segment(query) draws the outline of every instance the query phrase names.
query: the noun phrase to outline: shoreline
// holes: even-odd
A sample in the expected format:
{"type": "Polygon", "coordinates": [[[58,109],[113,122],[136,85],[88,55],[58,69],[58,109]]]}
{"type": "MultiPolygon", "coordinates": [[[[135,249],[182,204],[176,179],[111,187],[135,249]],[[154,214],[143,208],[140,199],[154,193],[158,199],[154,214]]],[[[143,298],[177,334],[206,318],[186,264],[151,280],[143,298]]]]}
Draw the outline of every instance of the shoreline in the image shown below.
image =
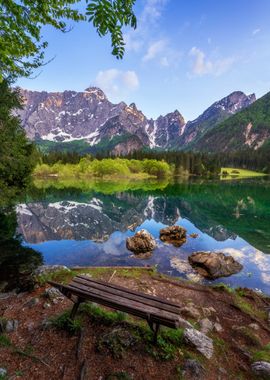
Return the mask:
{"type": "Polygon", "coordinates": [[[88,374],[84,379],[135,379],[179,379],[179,373],[186,379],[203,378],[210,380],[219,378],[223,380],[231,378],[256,379],[253,367],[259,358],[268,359],[267,343],[270,339],[269,312],[265,309],[270,306],[270,298],[261,296],[248,289],[233,290],[224,286],[207,286],[169,278],[156,272],[154,268],[144,267],[129,268],[109,267],[96,267],[90,269],[84,268],[62,269],[54,272],[41,275],[32,292],[26,292],[16,295],[11,293],[8,298],[0,300],[1,319],[10,321],[11,331],[0,334],[0,344],[1,366],[7,371],[9,377],[20,371],[22,378],[41,379],[72,379],[79,378],[83,367],[88,374]],[[151,333],[145,322],[127,315],[120,318],[120,314],[103,307],[86,305],[80,310],[73,330],[68,330],[64,317],[72,305],[70,301],[47,285],[46,281],[50,279],[65,283],[69,281],[76,269],[95,278],[151,295],[162,297],[179,305],[180,315],[192,324],[194,330],[199,331],[213,343],[213,352],[209,360],[191,344],[184,339],[185,330],[162,329],[156,346],[152,344],[151,333]],[[186,372],[190,360],[199,372],[195,374],[193,367],[186,372]],[[117,372],[122,373],[127,377],[108,377],[117,372]],[[32,348],[30,354],[26,349],[30,344],[32,348]]]}

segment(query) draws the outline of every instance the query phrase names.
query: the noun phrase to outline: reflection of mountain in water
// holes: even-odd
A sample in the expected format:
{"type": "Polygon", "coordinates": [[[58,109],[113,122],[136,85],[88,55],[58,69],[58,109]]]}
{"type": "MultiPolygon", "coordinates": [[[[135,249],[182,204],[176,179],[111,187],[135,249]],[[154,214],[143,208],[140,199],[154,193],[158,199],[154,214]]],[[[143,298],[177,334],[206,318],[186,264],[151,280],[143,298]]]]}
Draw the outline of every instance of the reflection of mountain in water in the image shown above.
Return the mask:
{"type": "Polygon", "coordinates": [[[116,195],[99,195],[91,198],[88,202],[80,203],[73,201],[62,201],[53,203],[43,202],[39,202],[17,205],[18,232],[24,236],[24,240],[29,243],[38,243],[51,240],[84,240],[105,241],[115,231],[119,231],[124,232],[128,229],[134,229],[143,223],[146,219],[151,220],[152,219],[166,225],[174,225],[180,217],[188,217],[196,225],[197,220],[202,231],[213,237],[217,240],[222,241],[236,236],[227,231],[224,226],[212,224],[208,219],[206,225],[200,223],[203,218],[198,209],[188,202],[178,198],[161,196],[140,196],[129,193],[120,193],[116,195]]]}

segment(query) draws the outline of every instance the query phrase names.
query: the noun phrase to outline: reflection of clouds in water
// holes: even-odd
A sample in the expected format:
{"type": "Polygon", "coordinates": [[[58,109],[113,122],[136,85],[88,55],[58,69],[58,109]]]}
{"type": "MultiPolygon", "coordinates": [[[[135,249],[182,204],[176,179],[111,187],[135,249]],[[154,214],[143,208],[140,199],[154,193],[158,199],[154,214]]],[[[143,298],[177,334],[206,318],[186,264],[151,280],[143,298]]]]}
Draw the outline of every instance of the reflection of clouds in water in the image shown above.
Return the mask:
{"type": "Polygon", "coordinates": [[[123,234],[119,233],[114,233],[110,236],[109,240],[104,243],[103,242],[103,247],[102,247],[105,253],[109,255],[114,255],[119,256],[123,255],[123,248],[120,246],[123,244],[123,240],[125,241],[123,234]]]}
{"type": "Polygon", "coordinates": [[[179,273],[184,274],[185,274],[188,279],[193,281],[196,282],[200,282],[202,279],[202,277],[196,272],[194,270],[190,265],[187,260],[184,260],[177,257],[174,257],[170,259],[170,261],[171,267],[178,271],[179,273]]]}
{"type": "Polygon", "coordinates": [[[255,264],[260,273],[260,277],[261,277],[263,283],[269,284],[270,282],[270,257],[264,253],[250,246],[245,246],[240,249],[230,248],[226,248],[222,250],[224,253],[229,254],[236,259],[237,259],[244,264],[244,268],[248,263],[255,264]]]}
{"type": "Polygon", "coordinates": [[[270,273],[262,272],[261,275],[262,281],[265,283],[270,284],[270,273]]]}
{"type": "MultiPolygon", "coordinates": [[[[241,261],[242,260],[247,257],[246,256],[244,252],[243,251],[243,250],[232,248],[223,248],[222,251],[224,253],[232,256],[232,257],[241,261]]],[[[215,250],[215,252],[219,252],[222,250],[215,250]]]]}
{"type": "Polygon", "coordinates": [[[252,254],[251,261],[257,265],[260,270],[260,271],[264,272],[269,271],[270,273],[270,264],[269,257],[265,254],[262,252],[258,250],[257,249],[253,255],[252,254]]]}

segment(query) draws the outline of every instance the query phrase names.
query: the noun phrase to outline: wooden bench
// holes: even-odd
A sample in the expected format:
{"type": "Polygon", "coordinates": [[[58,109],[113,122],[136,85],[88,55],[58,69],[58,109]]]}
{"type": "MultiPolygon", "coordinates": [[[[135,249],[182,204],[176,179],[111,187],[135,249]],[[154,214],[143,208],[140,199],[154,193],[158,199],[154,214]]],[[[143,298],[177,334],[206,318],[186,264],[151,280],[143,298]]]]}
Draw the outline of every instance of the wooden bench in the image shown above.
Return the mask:
{"type": "Polygon", "coordinates": [[[60,284],[49,280],[48,283],[59,289],[62,293],[74,302],[70,317],[74,319],[80,303],[87,301],[95,302],[110,308],[124,312],[146,320],[154,334],[154,341],[156,342],[160,324],[171,328],[186,327],[191,327],[190,323],[180,317],[180,306],[173,303],[168,300],[131,290],[117,285],[94,279],[82,275],[78,275],[67,285],[60,284]]]}

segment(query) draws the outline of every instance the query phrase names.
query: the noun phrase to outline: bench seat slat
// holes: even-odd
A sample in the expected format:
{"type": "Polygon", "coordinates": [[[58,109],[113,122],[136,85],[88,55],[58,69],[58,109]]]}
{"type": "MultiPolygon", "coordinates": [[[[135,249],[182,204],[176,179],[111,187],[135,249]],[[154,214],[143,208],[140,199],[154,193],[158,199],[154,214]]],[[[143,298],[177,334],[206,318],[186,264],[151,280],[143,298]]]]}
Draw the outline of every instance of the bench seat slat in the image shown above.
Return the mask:
{"type": "Polygon", "coordinates": [[[127,299],[137,301],[145,305],[159,308],[161,310],[167,311],[173,313],[180,314],[180,308],[176,306],[172,306],[170,305],[164,304],[160,301],[155,299],[145,297],[143,293],[133,294],[116,288],[108,287],[107,284],[102,284],[94,282],[90,282],[76,276],[70,284],[71,285],[83,285],[88,287],[88,289],[99,289],[104,291],[109,294],[125,297],[127,299]]]}
{"type": "Polygon", "coordinates": [[[176,308],[179,306],[174,303],[165,299],[147,294],[146,294],[129,289],[112,283],[108,283],[103,281],[90,278],[87,276],[81,275],[77,275],[74,279],[80,278],[91,283],[94,283],[106,286],[106,287],[116,289],[128,293],[139,296],[143,296],[147,299],[161,302],[164,305],[168,305],[176,308]]]}
{"type": "Polygon", "coordinates": [[[178,319],[178,315],[162,312],[157,311],[159,310],[149,310],[149,308],[141,307],[139,304],[135,305],[134,302],[119,302],[119,300],[113,299],[106,297],[102,297],[98,294],[87,291],[82,290],[72,286],[61,286],[60,289],[64,294],[68,292],[76,295],[80,298],[101,304],[108,307],[122,311],[153,322],[154,323],[160,323],[168,327],[176,328],[179,326],[178,319]]]}

